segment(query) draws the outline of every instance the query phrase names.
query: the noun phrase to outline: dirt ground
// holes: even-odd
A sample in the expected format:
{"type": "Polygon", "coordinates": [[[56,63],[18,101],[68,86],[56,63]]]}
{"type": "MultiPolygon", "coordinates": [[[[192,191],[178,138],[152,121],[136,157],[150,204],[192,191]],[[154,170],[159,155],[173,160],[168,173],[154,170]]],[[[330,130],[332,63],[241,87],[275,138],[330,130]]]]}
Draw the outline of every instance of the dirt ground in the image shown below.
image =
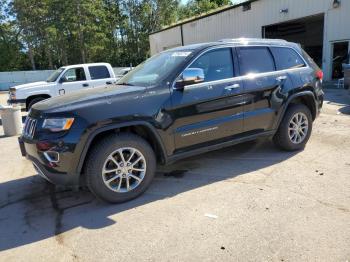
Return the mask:
{"type": "MultiPolygon", "coordinates": [[[[16,137],[4,137],[0,125],[0,261],[294,261],[350,261],[350,95],[344,90],[326,90],[326,99],[322,113],[315,123],[312,136],[305,150],[301,152],[291,153],[279,151],[270,141],[263,140],[247,143],[187,159],[165,168],[160,168],[149,190],[141,197],[125,204],[110,205],[97,201],[89,192],[73,191],[52,186],[36,175],[30,163],[21,157],[16,137]]],[[[0,103],[6,100],[5,95],[0,95],[0,103]]]]}

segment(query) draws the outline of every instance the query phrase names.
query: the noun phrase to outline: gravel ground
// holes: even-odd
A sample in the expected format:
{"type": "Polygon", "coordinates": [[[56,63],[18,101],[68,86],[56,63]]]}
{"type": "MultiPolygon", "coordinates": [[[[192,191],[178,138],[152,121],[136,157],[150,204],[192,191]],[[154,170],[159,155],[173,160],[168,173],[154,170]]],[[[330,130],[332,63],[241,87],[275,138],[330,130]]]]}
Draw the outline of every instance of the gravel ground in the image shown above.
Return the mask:
{"type": "MultiPolygon", "coordinates": [[[[350,97],[345,90],[327,90],[323,112],[315,122],[313,134],[305,150],[297,153],[282,152],[275,148],[270,141],[258,140],[184,160],[166,168],[160,168],[150,189],[141,197],[125,204],[110,205],[99,202],[88,192],[78,192],[52,186],[36,175],[30,163],[21,156],[15,137],[4,137],[0,128],[0,261],[195,261],[350,261],[350,97]]],[[[0,104],[5,100],[5,95],[0,95],[0,104]]]]}

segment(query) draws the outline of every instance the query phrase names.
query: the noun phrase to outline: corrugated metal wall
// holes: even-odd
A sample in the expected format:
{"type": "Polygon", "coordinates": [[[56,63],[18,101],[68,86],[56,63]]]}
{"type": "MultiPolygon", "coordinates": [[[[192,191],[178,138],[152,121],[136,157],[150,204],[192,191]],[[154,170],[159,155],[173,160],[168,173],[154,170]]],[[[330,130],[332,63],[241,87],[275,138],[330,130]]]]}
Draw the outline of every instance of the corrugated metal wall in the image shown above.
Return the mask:
{"type": "Polygon", "coordinates": [[[155,54],[162,51],[173,47],[180,46],[182,45],[181,34],[181,29],[180,25],[175,27],[167,30],[160,33],[150,35],[150,43],[151,54],[155,54]]]}
{"type": "MultiPolygon", "coordinates": [[[[323,62],[323,68],[326,79],[329,79],[331,74],[332,50],[332,41],[343,40],[350,40],[350,31],[348,27],[350,24],[350,0],[342,0],[340,8],[333,9],[333,0],[261,0],[251,3],[251,10],[243,12],[241,7],[234,8],[226,11],[191,22],[182,25],[183,29],[183,40],[185,45],[188,44],[210,41],[214,41],[225,38],[252,37],[262,37],[262,27],[264,26],[324,13],[325,17],[324,39],[323,62]],[[280,9],[288,8],[288,13],[280,13],[280,9]]],[[[180,26],[164,31],[150,35],[151,49],[152,54],[159,52],[173,45],[181,44],[181,35],[180,26]]]]}

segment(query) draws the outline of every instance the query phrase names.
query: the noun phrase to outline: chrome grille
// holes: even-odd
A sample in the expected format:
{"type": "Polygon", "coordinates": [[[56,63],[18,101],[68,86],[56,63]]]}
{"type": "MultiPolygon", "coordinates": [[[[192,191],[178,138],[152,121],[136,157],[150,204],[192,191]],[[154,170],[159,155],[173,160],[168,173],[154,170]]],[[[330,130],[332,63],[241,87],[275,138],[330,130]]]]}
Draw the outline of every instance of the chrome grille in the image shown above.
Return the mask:
{"type": "Polygon", "coordinates": [[[32,138],[34,137],[35,130],[37,122],[38,121],[32,118],[28,117],[27,117],[25,121],[23,132],[23,136],[25,137],[32,138]]]}

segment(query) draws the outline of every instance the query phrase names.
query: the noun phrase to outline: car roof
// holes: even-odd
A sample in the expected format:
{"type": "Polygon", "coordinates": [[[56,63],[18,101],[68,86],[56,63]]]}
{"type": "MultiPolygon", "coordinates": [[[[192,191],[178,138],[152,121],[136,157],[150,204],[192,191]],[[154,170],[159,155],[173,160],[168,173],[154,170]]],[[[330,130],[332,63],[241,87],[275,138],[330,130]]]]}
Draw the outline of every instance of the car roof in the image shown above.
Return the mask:
{"type": "Polygon", "coordinates": [[[76,67],[91,66],[99,66],[103,65],[105,66],[109,66],[109,64],[107,63],[84,63],[86,64],[81,64],[67,65],[61,66],[65,68],[72,67],[76,67]]]}
{"type": "Polygon", "coordinates": [[[268,46],[272,45],[287,46],[294,47],[298,46],[298,44],[284,40],[280,39],[272,39],[250,38],[234,38],[232,39],[225,39],[219,40],[215,42],[211,42],[195,44],[188,45],[177,47],[167,50],[165,51],[192,51],[204,49],[210,47],[224,45],[240,46],[245,45],[245,46],[254,45],[264,45],[268,46]]]}

